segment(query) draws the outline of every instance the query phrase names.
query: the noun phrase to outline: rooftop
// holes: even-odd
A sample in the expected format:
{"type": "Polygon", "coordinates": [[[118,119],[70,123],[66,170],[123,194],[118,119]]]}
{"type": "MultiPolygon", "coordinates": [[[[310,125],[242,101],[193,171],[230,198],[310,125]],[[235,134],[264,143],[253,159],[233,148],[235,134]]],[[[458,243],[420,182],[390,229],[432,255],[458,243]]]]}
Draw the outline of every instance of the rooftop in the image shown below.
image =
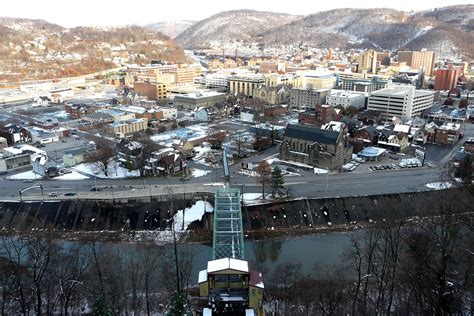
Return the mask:
{"type": "Polygon", "coordinates": [[[299,125],[288,124],[285,131],[284,136],[293,138],[302,139],[315,142],[319,142],[325,144],[335,144],[339,136],[339,132],[311,127],[299,125]]]}

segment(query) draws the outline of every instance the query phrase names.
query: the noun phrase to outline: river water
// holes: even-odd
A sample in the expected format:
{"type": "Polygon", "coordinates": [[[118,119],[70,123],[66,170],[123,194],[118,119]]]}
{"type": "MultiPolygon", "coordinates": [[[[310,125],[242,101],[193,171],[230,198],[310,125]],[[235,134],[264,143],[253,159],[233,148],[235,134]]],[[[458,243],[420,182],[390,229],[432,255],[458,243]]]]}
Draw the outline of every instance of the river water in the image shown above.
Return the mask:
{"type": "MultiPolygon", "coordinates": [[[[347,233],[333,233],[329,234],[321,234],[305,236],[284,240],[245,241],[245,260],[263,265],[271,270],[280,264],[289,262],[300,263],[302,267],[303,273],[309,273],[313,268],[317,264],[327,265],[336,264],[343,260],[344,253],[350,245],[350,239],[351,235],[347,233]]],[[[193,276],[197,278],[198,271],[206,268],[208,262],[212,257],[212,247],[209,245],[198,245],[195,247],[195,255],[193,276]]]]}

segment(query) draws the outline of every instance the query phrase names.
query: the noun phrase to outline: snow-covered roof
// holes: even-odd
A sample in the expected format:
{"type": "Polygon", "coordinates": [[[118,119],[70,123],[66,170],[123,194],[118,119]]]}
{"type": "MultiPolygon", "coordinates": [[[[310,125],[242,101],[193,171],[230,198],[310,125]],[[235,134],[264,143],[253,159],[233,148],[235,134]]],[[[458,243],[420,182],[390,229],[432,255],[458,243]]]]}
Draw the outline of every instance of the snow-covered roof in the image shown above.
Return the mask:
{"type": "Polygon", "coordinates": [[[221,258],[223,259],[212,260],[214,261],[209,261],[208,264],[207,269],[208,273],[213,273],[225,270],[231,270],[240,271],[245,273],[249,273],[249,269],[248,262],[244,260],[235,259],[229,258],[221,258]]]}
{"type": "Polygon", "coordinates": [[[397,124],[396,126],[395,124],[394,131],[396,132],[400,132],[408,134],[410,130],[410,125],[397,124]]]}

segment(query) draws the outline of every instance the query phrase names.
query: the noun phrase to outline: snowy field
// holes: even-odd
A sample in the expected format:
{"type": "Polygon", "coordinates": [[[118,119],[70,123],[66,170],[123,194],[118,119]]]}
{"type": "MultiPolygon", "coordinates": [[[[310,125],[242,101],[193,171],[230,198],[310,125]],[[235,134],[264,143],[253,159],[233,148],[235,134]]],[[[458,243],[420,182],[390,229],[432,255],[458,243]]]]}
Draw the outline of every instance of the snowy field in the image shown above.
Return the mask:
{"type": "Polygon", "coordinates": [[[42,179],[42,177],[32,171],[29,171],[20,173],[10,176],[6,177],[6,179],[11,180],[29,180],[42,179]]]}
{"type": "MultiPolygon", "coordinates": [[[[189,208],[186,208],[184,214],[184,230],[187,230],[188,226],[194,221],[201,220],[205,213],[206,212],[213,213],[213,206],[209,202],[205,201],[197,201],[194,205],[189,208]]],[[[183,210],[179,210],[174,217],[174,227],[175,231],[182,231],[183,210]]]]}
{"type": "Polygon", "coordinates": [[[75,166],[72,169],[76,170],[82,173],[100,178],[117,179],[131,177],[139,177],[140,175],[139,170],[133,170],[130,172],[125,168],[121,167],[117,162],[111,161],[108,167],[108,176],[106,177],[102,170],[93,163],[83,163],[75,166]]]}

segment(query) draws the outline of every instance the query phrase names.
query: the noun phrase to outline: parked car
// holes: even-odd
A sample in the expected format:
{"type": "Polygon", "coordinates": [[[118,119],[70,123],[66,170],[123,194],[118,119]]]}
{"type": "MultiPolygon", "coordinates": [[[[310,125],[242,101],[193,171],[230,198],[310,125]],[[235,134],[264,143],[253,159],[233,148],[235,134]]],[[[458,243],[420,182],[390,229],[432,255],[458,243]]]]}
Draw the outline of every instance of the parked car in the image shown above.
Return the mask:
{"type": "Polygon", "coordinates": [[[64,193],[64,196],[74,196],[77,194],[74,192],[68,192],[64,193]]]}
{"type": "Polygon", "coordinates": [[[98,187],[92,187],[90,190],[90,191],[97,192],[102,190],[102,188],[98,187]]]}

